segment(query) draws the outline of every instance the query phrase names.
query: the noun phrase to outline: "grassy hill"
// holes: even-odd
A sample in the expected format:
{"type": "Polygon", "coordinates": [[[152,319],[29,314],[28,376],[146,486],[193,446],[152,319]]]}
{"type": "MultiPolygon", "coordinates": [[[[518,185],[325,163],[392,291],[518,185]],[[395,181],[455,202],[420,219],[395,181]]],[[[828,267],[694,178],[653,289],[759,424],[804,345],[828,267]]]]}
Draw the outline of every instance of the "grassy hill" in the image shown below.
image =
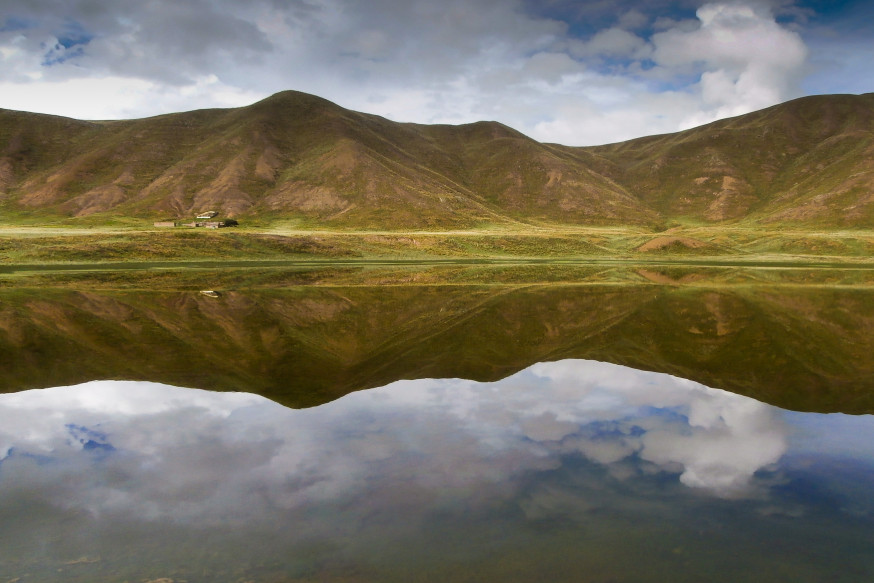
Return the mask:
{"type": "Polygon", "coordinates": [[[583,150],[609,159],[615,165],[607,174],[625,185],[640,201],[665,217],[713,222],[749,218],[768,223],[819,224],[848,227],[870,225],[874,219],[874,94],[808,97],[679,133],[645,138],[583,150]]]}
{"type": "Polygon", "coordinates": [[[675,224],[719,224],[739,221],[841,227],[869,226],[874,218],[874,95],[809,97],[687,131],[599,147],[579,148],[542,144],[494,121],[457,126],[394,123],[381,117],[349,111],[320,98],[296,92],[283,92],[244,108],[179,113],[138,120],[86,122],[52,116],[0,110],[0,207],[7,217],[55,215],[101,219],[122,216],[148,218],[185,217],[210,208],[230,217],[293,218],[311,226],[375,229],[474,227],[489,224],[635,225],[662,228],[675,224]]]}

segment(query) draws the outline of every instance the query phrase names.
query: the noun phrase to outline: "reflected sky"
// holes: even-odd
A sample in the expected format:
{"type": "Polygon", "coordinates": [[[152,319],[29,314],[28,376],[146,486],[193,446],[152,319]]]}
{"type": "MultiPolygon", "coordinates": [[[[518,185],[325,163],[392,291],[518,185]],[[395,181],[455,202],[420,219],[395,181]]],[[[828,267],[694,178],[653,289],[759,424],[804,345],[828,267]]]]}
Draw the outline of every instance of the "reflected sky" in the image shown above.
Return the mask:
{"type": "Polygon", "coordinates": [[[164,578],[175,580],[410,580],[461,580],[459,573],[477,573],[475,580],[568,580],[617,581],[712,580],[857,580],[874,572],[874,504],[868,501],[874,481],[874,423],[870,417],[793,413],[683,379],[593,361],[569,360],[536,365],[494,384],[455,379],[400,381],[382,388],[355,393],[314,409],[290,410],[257,395],[200,391],[142,382],[97,382],[0,396],[0,577],[40,580],[110,580],[164,578]]]}

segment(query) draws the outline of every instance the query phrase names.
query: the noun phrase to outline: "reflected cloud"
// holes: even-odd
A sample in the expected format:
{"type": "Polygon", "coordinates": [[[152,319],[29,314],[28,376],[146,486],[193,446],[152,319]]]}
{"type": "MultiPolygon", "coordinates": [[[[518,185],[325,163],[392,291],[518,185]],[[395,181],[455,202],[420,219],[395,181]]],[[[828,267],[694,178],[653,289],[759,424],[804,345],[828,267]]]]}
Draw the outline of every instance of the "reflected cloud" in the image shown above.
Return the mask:
{"type": "Polygon", "coordinates": [[[681,484],[731,498],[755,494],[751,484],[757,471],[777,462],[787,449],[786,429],[775,408],[739,396],[666,375],[597,362],[571,360],[537,365],[496,383],[432,379],[396,382],[383,388],[351,394],[331,404],[308,410],[289,410],[260,397],[241,393],[215,393],[144,383],[104,382],[6,395],[0,401],[0,446],[4,468],[16,467],[0,483],[4,488],[41,491],[56,504],[81,507],[96,515],[105,512],[126,513],[141,519],[210,517],[223,521],[235,516],[269,515],[273,508],[292,509],[316,502],[343,499],[391,482],[428,491],[440,497],[464,496],[476,489],[497,489],[498,499],[514,496],[515,481],[525,475],[559,468],[575,455],[608,468],[610,476],[629,479],[647,462],[662,473],[678,473],[681,484]]]}
{"type": "Polygon", "coordinates": [[[482,437],[505,448],[520,447],[521,441],[535,442],[544,455],[557,456],[572,449],[600,464],[613,464],[633,456],[673,472],[679,468],[681,482],[690,487],[707,489],[718,495],[733,497],[754,494],[748,486],[756,472],[778,461],[787,449],[786,430],[777,409],[751,399],[678,378],[600,362],[568,360],[554,363],[542,363],[502,381],[488,385],[454,382],[451,389],[436,381],[400,382],[373,393],[398,390],[409,401],[428,402],[430,407],[446,411],[465,424],[466,430],[486,434],[482,437]]]}
{"type": "MultiPolygon", "coordinates": [[[[751,509],[744,520],[802,519],[812,503],[834,506],[857,521],[873,513],[865,487],[811,487],[796,478],[834,452],[842,455],[838,471],[856,477],[874,458],[870,447],[852,464],[845,441],[870,435],[870,419],[788,413],[749,399],[678,378],[598,362],[571,360],[540,364],[493,384],[456,379],[400,381],[378,389],[353,393],[317,409],[293,410],[252,394],[208,392],[147,383],[101,382],[0,396],[0,507],[6,509],[5,528],[41,562],[46,539],[69,541],[72,550],[51,550],[65,561],[78,559],[84,549],[105,548],[104,556],[121,556],[129,538],[160,539],[162,562],[209,530],[212,543],[232,558],[241,544],[257,547],[258,562],[296,556],[355,557],[384,557],[387,539],[403,545],[426,539],[435,526],[469,534],[473,528],[487,541],[497,527],[508,545],[534,524],[566,524],[579,532],[615,533],[622,522],[660,533],[673,520],[705,530],[724,519],[725,503],[751,509]],[[844,441],[817,440],[835,426],[844,441]]],[[[0,576],[3,561],[26,552],[13,545],[0,550],[0,576]]],[[[450,546],[457,534],[439,538],[450,546]]]]}

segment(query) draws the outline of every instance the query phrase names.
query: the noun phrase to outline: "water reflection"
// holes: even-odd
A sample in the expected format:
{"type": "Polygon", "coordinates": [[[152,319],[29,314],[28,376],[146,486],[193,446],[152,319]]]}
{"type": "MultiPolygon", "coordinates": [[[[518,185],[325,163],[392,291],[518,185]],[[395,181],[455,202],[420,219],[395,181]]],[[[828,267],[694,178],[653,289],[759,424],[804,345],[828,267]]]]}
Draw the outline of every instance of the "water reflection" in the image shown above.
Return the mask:
{"type": "Polygon", "coordinates": [[[252,394],[207,392],[146,383],[106,382],[5,395],[0,400],[0,509],[0,576],[32,580],[142,580],[162,577],[185,581],[368,580],[446,580],[737,581],[742,580],[859,581],[874,573],[874,507],[868,497],[874,482],[874,424],[869,417],[791,413],[739,396],[673,377],[591,361],[569,360],[536,365],[501,381],[486,384],[457,379],[400,381],[382,388],[352,394],[318,408],[294,411],[252,394]]]}
{"type": "Polygon", "coordinates": [[[99,379],[143,380],[208,389],[254,392],[293,407],[315,406],[359,389],[382,386],[399,379],[461,377],[485,381],[503,378],[537,362],[574,358],[597,360],[668,373],[746,395],[788,409],[824,412],[869,413],[874,411],[874,288],[773,286],[691,287],[664,285],[541,284],[528,286],[465,285],[310,287],[224,291],[219,298],[206,297],[195,291],[15,289],[0,291],[0,392],[68,385],[99,379]]]}

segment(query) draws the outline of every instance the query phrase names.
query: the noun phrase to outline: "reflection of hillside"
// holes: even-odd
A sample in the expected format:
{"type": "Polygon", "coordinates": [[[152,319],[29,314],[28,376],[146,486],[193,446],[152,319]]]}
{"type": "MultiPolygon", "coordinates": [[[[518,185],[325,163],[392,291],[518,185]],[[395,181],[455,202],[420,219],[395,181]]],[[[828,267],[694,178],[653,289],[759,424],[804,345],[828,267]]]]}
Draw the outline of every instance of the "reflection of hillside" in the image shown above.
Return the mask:
{"type": "Polygon", "coordinates": [[[514,287],[373,287],[299,288],[226,293],[216,299],[189,292],[4,292],[0,298],[0,339],[3,372],[0,389],[7,392],[108,378],[152,381],[209,389],[255,392],[293,407],[316,405],[360,389],[383,385],[399,379],[449,376],[493,381],[537,362],[570,358],[594,359],[668,373],[746,395],[786,408],[825,411],[874,412],[874,320],[871,291],[755,287],[726,291],[648,286],[558,286],[514,287]]]}

